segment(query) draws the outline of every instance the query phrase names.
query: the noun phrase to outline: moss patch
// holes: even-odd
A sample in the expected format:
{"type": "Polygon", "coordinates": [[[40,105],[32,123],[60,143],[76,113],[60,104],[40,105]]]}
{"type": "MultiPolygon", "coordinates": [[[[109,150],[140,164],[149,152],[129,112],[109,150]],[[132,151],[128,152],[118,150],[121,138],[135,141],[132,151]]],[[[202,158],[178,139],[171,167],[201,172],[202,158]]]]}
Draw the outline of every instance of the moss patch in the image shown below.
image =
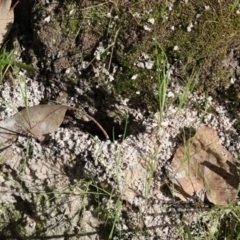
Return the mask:
{"type": "Polygon", "coordinates": [[[156,89],[157,82],[156,77],[156,67],[151,70],[138,68],[134,65],[142,53],[148,53],[153,61],[157,59],[153,50],[154,42],[153,38],[157,38],[157,40],[167,53],[170,63],[176,64],[180,67],[182,76],[189,77],[195,69],[200,69],[197,89],[216,96],[216,90],[228,87],[230,84],[230,77],[234,75],[230,68],[233,60],[231,57],[232,49],[238,49],[240,44],[240,32],[238,27],[240,23],[240,19],[233,7],[233,3],[218,3],[218,1],[209,1],[201,2],[189,1],[187,4],[183,2],[174,3],[170,12],[168,5],[158,4],[152,2],[148,3],[148,9],[152,9],[148,12],[146,6],[142,5],[140,13],[141,17],[139,20],[133,13],[137,5],[129,5],[124,9],[115,11],[118,15],[119,19],[117,28],[121,28],[118,39],[115,46],[112,61],[120,65],[121,70],[117,72],[115,81],[112,84],[116,96],[120,95],[124,98],[130,98],[135,104],[146,105],[150,109],[157,109],[156,97],[153,93],[156,89]],[[153,27],[146,21],[150,18],[155,18],[155,23],[153,27]],[[152,32],[147,32],[143,30],[145,24],[152,28],[152,32]],[[134,81],[130,80],[132,76],[138,73],[140,77],[134,81]],[[177,45],[178,51],[173,50],[177,45]],[[126,32],[132,35],[131,39],[126,32]],[[137,96],[136,92],[141,92],[137,96]]]}

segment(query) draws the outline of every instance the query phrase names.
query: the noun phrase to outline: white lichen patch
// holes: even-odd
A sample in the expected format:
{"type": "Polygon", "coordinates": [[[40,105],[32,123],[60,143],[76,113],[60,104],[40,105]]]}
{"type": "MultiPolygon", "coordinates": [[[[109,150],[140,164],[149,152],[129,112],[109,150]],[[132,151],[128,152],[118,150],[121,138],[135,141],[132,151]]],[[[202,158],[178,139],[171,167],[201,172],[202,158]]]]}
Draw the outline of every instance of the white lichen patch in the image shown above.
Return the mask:
{"type": "Polygon", "coordinates": [[[29,106],[33,106],[38,105],[43,98],[44,94],[44,85],[39,82],[26,77],[27,76],[23,76],[19,78],[21,79],[14,79],[11,81],[7,81],[2,85],[0,85],[0,107],[4,109],[2,111],[1,109],[0,118],[4,119],[15,114],[17,110],[15,110],[19,107],[26,107],[26,105],[25,101],[27,100],[28,107],[29,106]],[[25,93],[25,89],[27,90],[25,93]]]}
{"type": "Polygon", "coordinates": [[[145,53],[142,53],[139,57],[137,62],[136,62],[133,64],[140,68],[152,69],[154,65],[154,61],[150,60],[149,55],[145,53]]]}

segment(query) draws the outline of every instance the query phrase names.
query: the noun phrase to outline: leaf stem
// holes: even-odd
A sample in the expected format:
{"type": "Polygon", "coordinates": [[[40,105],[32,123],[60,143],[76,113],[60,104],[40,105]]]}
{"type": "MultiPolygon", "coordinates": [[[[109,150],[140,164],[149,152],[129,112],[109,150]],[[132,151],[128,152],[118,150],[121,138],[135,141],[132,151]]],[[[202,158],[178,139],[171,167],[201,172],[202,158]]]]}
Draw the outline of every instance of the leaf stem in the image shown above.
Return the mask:
{"type": "Polygon", "coordinates": [[[66,106],[67,107],[70,109],[71,109],[78,112],[83,115],[84,115],[95,123],[103,133],[107,140],[108,138],[109,140],[109,137],[107,133],[100,124],[101,123],[96,122],[98,121],[96,120],[88,114],[86,112],[82,111],[79,109],[74,107],[66,106]]]}

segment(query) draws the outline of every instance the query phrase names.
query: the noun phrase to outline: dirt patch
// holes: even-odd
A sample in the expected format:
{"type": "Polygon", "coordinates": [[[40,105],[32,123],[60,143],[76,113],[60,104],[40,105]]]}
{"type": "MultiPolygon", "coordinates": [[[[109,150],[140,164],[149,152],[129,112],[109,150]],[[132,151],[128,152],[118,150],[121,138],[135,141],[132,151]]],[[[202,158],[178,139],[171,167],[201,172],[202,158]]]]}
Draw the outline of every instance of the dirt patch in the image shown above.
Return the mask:
{"type": "MultiPolygon", "coordinates": [[[[236,108],[238,107],[239,53],[238,6],[233,7],[228,3],[221,4],[214,2],[196,3],[192,1],[168,1],[164,3],[153,1],[101,1],[38,1],[22,0],[16,8],[15,27],[12,32],[12,38],[16,37],[18,43],[17,56],[25,62],[36,67],[36,71],[22,73],[21,77],[5,81],[1,88],[1,97],[16,108],[24,107],[24,99],[28,100],[29,106],[52,102],[74,106],[84,110],[97,120],[109,134],[111,140],[106,140],[98,128],[92,123],[81,116],[68,113],[64,123],[58,131],[49,135],[45,142],[41,143],[35,139],[19,136],[13,147],[14,151],[18,155],[18,159],[9,159],[1,169],[0,184],[5,193],[0,199],[0,203],[3,208],[4,224],[1,225],[2,235],[11,238],[25,239],[25,237],[58,237],[72,239],[144,239],[161,237],[165,239],[184,239],[190,232],[193,237],[218,237],[221,232],[216,230],[215,223],[219,228],[225,224],[211,220],[209,213],[211,205],[202,202],[195,196],[191,196],[186,205],[174,198],[168,186],[172,178],[170,163],[177,148],[184,142],[182,134],[185,128],[196,130],[202,123],[217,130],[222,145],[230,151],[237,161],[240,150],[236,108]],[[23,98],[20,86],[26,86],[27,97],[23,98]],[[222,96],[229,101],[223,103],[222,96]],[[214,230],[206,233],[205,228],[214,230]]],[[[1,102],[1,118],[5,119],[13,115],[14,111],[1,102]]],[[[216,210],[213,216],[235,222],[234,217],[218,215],[216,210]]]]}

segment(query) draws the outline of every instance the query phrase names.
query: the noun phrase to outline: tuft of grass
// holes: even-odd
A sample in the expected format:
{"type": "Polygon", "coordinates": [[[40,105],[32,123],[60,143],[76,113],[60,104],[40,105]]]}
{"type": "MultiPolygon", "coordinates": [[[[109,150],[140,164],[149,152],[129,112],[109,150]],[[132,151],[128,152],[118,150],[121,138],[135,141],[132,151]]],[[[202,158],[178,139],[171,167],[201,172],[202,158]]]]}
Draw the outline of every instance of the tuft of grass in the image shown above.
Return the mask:
{"type": "Polygon", "coordinates": [[[196,80],[198,77],[198,71],[193,71],[193,72],[187,80],[183,83],[185,87],[184,88],[182,93],[179,97],[178,109],[177,110],[176,114],[183,108],[187,101],[189,96],[193,91],[196,85],[196,80]]]}
{"type": "Polygon", "coordinates": [[[27,70],[34,70],[36,69],[26,64],[16,61],[15,60],[14,55],[15,49],[14,49],[9,52],[6,50],[6,46],[3,46],[0,51],[0,84],[2,83],[6,74],[8,70],[14,70],[17,68],[19,68],[27,70]]]}
{"type": "Polygon", "coordinates": [[[234,0],[234,2],[233,3],[230,11],[228,16],[229,18],[231,14],[238,8],[239,8],[240,1],[238,0],[234,0]]]}
{"type": "Polygon", "coordinates": [[[160,120],[160,124],[162,120],[163,120],[165,111],[166,111],[166,96],[168,87],[170,80],[170,70],[168,60],[166,53],[161,46],[156,40],[155,42],[156,62],[157,73],[158,87],[158,96],[159,106],[160,120]]]}
{"type": "Polygon", "coordinates": [[[1,50],[0,51],[0,82],[1,84],[3,80],[5,75],[9,68],[12,64],[14,60],[14,50],[11,50],[10,53],[6,51],[6,46],[3,46],[1,50]]]}

